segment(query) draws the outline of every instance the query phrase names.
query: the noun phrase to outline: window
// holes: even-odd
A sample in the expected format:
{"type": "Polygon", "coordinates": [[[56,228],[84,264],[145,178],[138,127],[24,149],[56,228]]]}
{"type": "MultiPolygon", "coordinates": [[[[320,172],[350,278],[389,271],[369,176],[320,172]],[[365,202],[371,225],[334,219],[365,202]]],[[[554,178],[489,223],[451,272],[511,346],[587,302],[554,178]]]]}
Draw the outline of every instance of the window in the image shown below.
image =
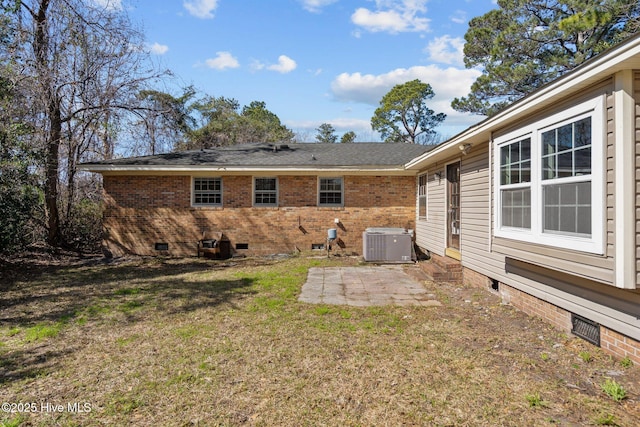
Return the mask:
{"type": "Polygon", "coordinates": [[[599,98],[584,103],[496,139],[494,152],[495,164],[495,213],[494,234],[498,236],[582,251],[602,254],[604,249],[604,169],[602,160],[604,148],[603,101],[599,98]]]}
{"type": "Polygon", "coordinates": [[[277,178],[254,178],[254,206],[277,206],[277,185],[278,183],[277,178]]]}
{"type": "Polygon", "coordinates": [[[214,206],[222,206],[222,178],[193,178],[193,205],[214,206]]]}
{"type": "Polygon", "coordinates": [[[523,139],[500,146],[500,195],[502,208],[501,215],[501,226],[526,229],[531,229],[531,138],[527,137],[523,139]]]}
{"type": "Polygon", "coordinates": [[[343,178],[319,178],[319,206],[343,206],[343,178]]]}
{"type": "Polygon", "coordinates": [[[419,175],[418,180],[418,218],[423,219],[427,219],[427,190],[428,176],[426,172],[425,174],[419,175]]]}

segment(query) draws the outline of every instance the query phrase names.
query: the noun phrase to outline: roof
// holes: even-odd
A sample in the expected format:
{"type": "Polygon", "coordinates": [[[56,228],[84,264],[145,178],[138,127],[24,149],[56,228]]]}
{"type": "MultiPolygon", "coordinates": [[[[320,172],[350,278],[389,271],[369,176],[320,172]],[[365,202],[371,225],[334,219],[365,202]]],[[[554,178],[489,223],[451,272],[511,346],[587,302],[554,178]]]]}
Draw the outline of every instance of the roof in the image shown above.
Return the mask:
{"type": "Polygon", "coordinates": [[[210,149],[185,151],[149,156],[116,159],[84,163],[82,169],[96,172],[121,171],[224,170],[234,171],[243,170],[273,170],[284,169],[305,170],[330,169],[403,170],[406,163],[435,147],[402,143],[391,144],[387,143],[337,143],[333,144],[321,143],[270,144],[264,143],[252,143],[228,146],[210,149]]]}

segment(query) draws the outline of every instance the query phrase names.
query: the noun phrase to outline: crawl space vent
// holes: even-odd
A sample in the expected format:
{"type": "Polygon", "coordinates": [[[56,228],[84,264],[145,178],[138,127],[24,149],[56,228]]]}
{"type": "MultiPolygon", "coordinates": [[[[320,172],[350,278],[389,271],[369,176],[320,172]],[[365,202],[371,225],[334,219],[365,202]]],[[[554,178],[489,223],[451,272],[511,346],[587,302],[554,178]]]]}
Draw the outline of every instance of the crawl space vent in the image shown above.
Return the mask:
{"type": "Polygon", "coordinates": [[[600,329],[599,324],[590,320],[575,314],[572,314],[572,323],[573,327],[571,332],[576,335],[595,345],[600,346],[600,329]]]}
{"type": "Polygon", "coordinates": [[[168,251],[168,243],[155,243],[155,250],[158,251],[168,251]]]}

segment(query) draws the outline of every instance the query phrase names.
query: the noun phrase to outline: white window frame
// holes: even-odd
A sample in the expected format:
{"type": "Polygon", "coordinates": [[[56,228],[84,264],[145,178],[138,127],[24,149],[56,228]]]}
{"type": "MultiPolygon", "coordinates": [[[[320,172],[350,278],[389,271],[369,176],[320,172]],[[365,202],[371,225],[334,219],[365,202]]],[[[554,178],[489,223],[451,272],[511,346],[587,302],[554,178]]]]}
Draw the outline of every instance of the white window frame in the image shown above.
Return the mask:
{"type": "Polygon", "coordinates": [[[206,177],[200,176],[198,177],[192,177],[191,188],[191,201],[192,206],[197,207],[223,207],[223,181],[222,177],[206,177]],[[204,192],[216,194],[218,193],[218,191],[210,191],[196,190],[196,180],[218,180],[220,184],[220,191],[219,189],[220,199],[220,203],[196,203],[196,192],[204,192]]]}
{"type": "Polygon", "coordinates": [[[606,174],[604,164],[606,160],[605,150],[606,146],[604,97],[597,97],[494,139],[493,145],[494,171],[493,199],[494,217],[494,236],[510,239],[602,255],[604,251],[606,225],[604,221],[605,199],[605,182],[606,174]],[[591,116],[591,174],[546,180],[542,180],[542,157],[543,153],[542,134],[544,132],[591,116]],[[543,230],[543,184],[586,182],[591,181],[591,236],[567,234],[552,234],[543,230]],[[531,137],[531,182],[507,186],[501,185],[500,177],[501,169],[500,147],[531,137]],[[508,227],[502,227],[502,210],[501,189],[515,188],[529,185],[531,189],[531,229],[508,227]]]}
{"type": "Polygon", "coordinates": [[[252,198],[253,206],[258,207],[277,207],[279,198],[279,183],[277,177],[263,176],[253,177],[253,189],[252,198]],[[275,181],[275,190],[257,190],[256,185],[256,181],[262,179],[270,179],[275,181]],[[257,193],[271,194],[275,195],[275,203],[257,203],[256,198],[257,193]]]}
{"type": "Polygon", "coordinates": [[[428,171],[423,172],[416,177],[417,197],[417,202],[416,211],[417,215],[416,215],[419,220],[428,220],[428,186],[429,182],[428,175],[428,171]],[[420,216],[420,205],[421,199],[424,199],[424,203],[425,209],[424,215],[420,216]],[[420,181],[424,177],[424,185],[421,185],[420,181]]]}
{"type": "MultiPolygon", "coordinates": [[[[320,207],[344,207],[344,177],[318,177],[317,184],[317,190],[318,188],[317,197],[317,205],[320,207]],[[341,196],[340,195],[341,201],[339,204],[331,203],[321,203],[321,192],[322,192],[321,188],[322,180],[327,180],[330,179],[339,180],[341,188],[340,190],[341,196]]],[[[334,193],[334,190],[329,192],[334,193]]],[[[324,191],[327,192],[329,191],[324,191]]]]}

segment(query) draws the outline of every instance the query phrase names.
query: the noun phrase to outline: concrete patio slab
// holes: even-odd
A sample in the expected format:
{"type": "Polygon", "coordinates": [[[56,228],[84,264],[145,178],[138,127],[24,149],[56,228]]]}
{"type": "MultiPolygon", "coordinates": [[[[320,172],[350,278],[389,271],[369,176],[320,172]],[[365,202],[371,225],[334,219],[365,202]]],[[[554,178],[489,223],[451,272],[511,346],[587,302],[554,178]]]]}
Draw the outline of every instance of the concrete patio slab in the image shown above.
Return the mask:
{"type": "Polygon", "coordinates": [[[302,289],[299,300],[303,302],[318,304],[365,306],[398,305],[402,306],[415,305],[429,307],[441,306],[440,302],[436,300],[434,295],[428,293],[421,283],[406,274],[402,266],[331,267],[311,268],[308,273],[307,280],[302,289]]]}

